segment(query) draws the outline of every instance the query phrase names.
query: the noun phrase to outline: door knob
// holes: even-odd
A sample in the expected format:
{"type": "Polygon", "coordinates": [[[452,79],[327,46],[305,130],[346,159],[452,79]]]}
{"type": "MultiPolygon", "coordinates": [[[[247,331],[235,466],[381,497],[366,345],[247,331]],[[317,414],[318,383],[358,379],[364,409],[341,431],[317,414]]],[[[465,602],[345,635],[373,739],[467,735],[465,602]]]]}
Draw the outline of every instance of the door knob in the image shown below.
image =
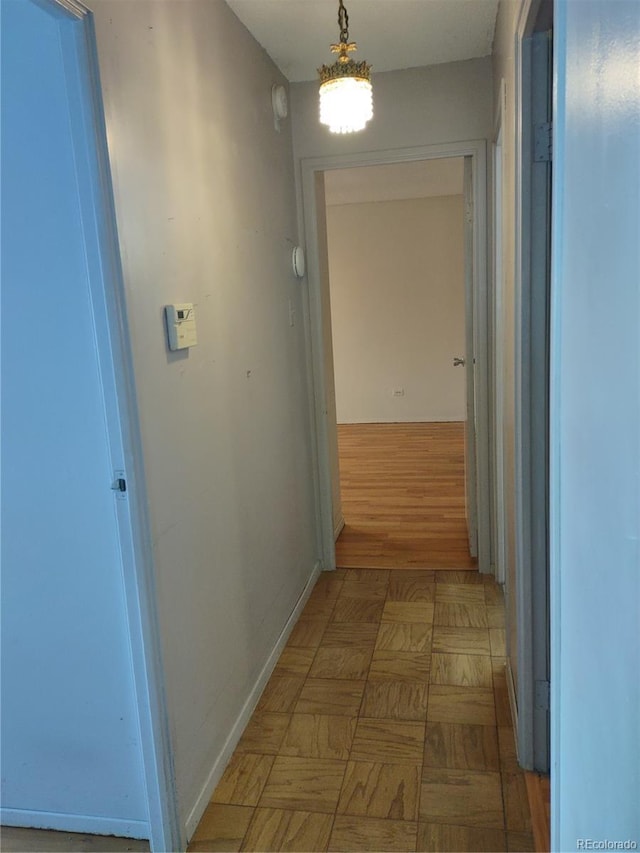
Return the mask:
{"type": "Polygon", "coordinates": [[[453,361],[453,365],[454,367],[461,366],[465,366],[466,362],[465,358],[455,357],[454,357],[453,361]]]}

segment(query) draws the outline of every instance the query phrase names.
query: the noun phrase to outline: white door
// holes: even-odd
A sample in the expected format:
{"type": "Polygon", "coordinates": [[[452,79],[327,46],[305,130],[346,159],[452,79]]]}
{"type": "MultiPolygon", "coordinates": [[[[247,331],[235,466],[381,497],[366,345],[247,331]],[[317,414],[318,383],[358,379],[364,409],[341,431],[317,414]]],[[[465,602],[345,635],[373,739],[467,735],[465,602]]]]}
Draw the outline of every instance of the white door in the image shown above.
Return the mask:
{"type": "Polygon", "coordinates": [[[640,4],[597,0],[587,3],[558,3],[555,10],[554,147],[553,186],[551,469],[552,711],[551,850],[600,849],[637,849],[640,838],[640,646],[640,361],[640,115],[638,104],[640,57],[640,4]]]}
{"type": "Polygon", "coordinates": [[[114,470],[126,467],[119,431],[124,401],[118,400],[107,320],[105,270],[100,215],[91,200],[104,189],[104,173],[98,172],[95,133],[78,131],[96,105],[78,75],[81,54],[89,52],[85,24],[49,0],[11,0],[2,4],[2,698],[2,823],[148,838],[158,811],[153,801],[153,773],[144,759],[149,705],[146,682],[135,679],[134,658],[140,649],[131,627],[132,539],[121,523],[130,522],[127,492],[113,491],[114,470]]]}
{"type": "Polygon", "coordinates": [[[474,302],[473,261],[474,256],[473,233],[474,222],[472,160],[471,156],[465,156],[464,161],[464,255],[465,277],[465,321],[466,343],[465,363],[466,377],[465,463],[465,478],[466,512],[470,552],[473,557],[478,557],[477,475],[476,461],[475,392],[474,302]]]}

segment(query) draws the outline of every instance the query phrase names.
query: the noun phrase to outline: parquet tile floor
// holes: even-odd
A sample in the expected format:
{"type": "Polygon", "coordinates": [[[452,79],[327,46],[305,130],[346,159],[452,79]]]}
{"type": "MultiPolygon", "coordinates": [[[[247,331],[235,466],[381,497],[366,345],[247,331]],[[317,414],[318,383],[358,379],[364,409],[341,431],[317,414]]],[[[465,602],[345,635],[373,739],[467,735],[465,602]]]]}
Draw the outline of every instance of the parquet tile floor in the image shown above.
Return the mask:
{"type": "MultiPolygon", "coordinates": [[[[535,787],[542,805],[533,829],[539,837],[538,850],[548,850],[548,780],[524,774],[517,764],[504,667],[504,610],[500,588],[474,571],[390,571],[341,570],[321,576],[191,841],[189,851],[495,851],[534,851],[527,787],[535,787]]],[[[3,851],[145,851],[149,843],[124,839],[2,827],[3,851]]]]}
{"type": "Polygon", "coordinates": [[[355,569],[321,575],[235,752],[192,839],[189,851],[474,851],[531,851],[534,847],[525,778],[516,761],[505,674],[504,614],[501,590],[475,571],[408,570],[401,573],[355,569]]]}

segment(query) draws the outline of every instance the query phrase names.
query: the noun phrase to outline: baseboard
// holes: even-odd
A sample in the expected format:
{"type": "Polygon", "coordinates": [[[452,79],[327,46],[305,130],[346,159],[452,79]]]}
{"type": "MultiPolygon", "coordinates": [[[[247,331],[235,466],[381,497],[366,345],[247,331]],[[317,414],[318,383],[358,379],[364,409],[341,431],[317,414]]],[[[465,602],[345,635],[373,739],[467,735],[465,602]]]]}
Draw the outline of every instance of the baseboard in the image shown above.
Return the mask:
{"type": "Polygon", "coordinates": [[[341,514],[338,520],[334,525],[334,540],[336,542],[345,526],[345,520],[343,515],[341,514]]]}
{"type": "Polygon", "coordinates": [[[61,831],[97,835],[117,836],[136,839],[150,839],[150,834],[149,822],[112,818],[21,809],[0,808],[0,824],[7,826],[61,831]]]}
{"type": "Polygon", "coordinates": [[[518,737],[518,714],[515,684],[509,658],[507,658],[506,667],[506,680],[512,719],[513,723],[516,751],[518,751],[519,738],[518,737]]]}
{"type": "Polygon", "coordinates": [[[404,419],[393,418],[393,419],[378,418],[372,419],[342,420],[338,422],[338,426],[345,425],[353,425],[400,424],[417,424],[421,425],[435,423],[433,424],[448,423],[464,423],[466,419],[466,415],[463,417],[433,417],[418,419],[414,418],[404,419]]]}
{"type": "Polygon", "coordinates": [[[297,622],[322,570],[322,564],[317,562],[309,579],[255,683],[234,724],[222,750],[218,756],[196,801],[188,815],[185,827],[186,837],[190,840],[198,825],[216,787],[219,782],[270,677],[291,632],[297,622]]]}

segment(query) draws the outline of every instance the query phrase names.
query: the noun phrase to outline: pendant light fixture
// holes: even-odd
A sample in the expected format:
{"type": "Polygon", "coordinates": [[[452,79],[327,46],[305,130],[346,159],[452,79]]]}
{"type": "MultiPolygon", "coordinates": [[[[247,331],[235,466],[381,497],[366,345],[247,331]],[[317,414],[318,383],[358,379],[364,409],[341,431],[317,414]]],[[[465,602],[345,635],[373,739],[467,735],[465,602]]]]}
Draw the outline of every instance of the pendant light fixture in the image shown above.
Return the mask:
{"type": "Polygon", "coordinates": [[[356,42],[349,42],[349,19],[343,0],[339,0],[338,18],[340,38],[339,43],[331,45],[331,51],[338,54],[338,60],[330,66],[324,65],[318,70],[320,78],[320,122],[329,126],[329,130],[334,133],[350,133],[362,130],[373,115],[372,88],[370,78],[371,66],[364,61],[355,63],[348,54],[357,49],[356,42]]]}

